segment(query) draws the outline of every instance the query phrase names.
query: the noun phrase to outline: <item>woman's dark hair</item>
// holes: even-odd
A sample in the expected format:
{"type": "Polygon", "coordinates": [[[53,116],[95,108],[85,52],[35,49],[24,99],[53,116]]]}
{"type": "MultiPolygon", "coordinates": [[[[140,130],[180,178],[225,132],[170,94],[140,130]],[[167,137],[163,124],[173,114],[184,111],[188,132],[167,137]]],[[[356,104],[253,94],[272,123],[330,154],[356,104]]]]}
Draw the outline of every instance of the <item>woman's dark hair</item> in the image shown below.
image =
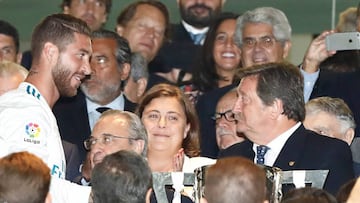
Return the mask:
{"type": "Polygon", "coordinates": [[[174,98],[180,103],[183,109],[184,113],[186,117],[186,123],[190,125],[190,129],[186,137],[183,141],[182,146],[186,155],[192,157],[199,156],[200,152],[199,141],[199,123],[197,115],[194,107],[189,101],[187,96],[183,93],[181,89],[176,86],[163,83],[165,84],[158,84],[149,89],[143,96],[137,108],[136,112],[139,117],[142,118],[145,107],[154,99],[167,97],[174,98]]]}
{"type": "Polygon", "coordinates": [[[201,57],[196,67],[196,71],[193,72],[193,84],[201,91],[208,91],[218,87],[218,81],[225,78],[222,78],[217,74],[213,52],[215,40],[219,26],[225,21],[231,19],[236,19],[240,16],[237,14],[228,12],[224,12],[219,15],[211,24],[208,31],[202,48],[201,57]]]}

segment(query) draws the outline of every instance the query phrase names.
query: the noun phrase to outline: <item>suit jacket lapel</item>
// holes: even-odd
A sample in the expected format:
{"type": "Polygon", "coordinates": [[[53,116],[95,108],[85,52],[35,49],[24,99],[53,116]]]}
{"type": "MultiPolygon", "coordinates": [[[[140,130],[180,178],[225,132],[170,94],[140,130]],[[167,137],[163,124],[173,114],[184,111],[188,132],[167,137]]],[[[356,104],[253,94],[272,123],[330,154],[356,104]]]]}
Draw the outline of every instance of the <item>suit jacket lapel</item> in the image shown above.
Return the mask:
{"type": "Polygon", "coordinates": [[[84,93],[81,92],[83,91],[79,91],[77,100],[76,104],[78,111],[74,111],[72,117],[74,125],[77,126],[78,130],[78,132],[84,132],[86,133],[81,133],[79,134],[86,136],[81,138],[83,140],[87,139],[90,136],[91,132],[88,115],[86,101],[84,93]]]}
{"type": "Polygon", "coordinates": [[[274,164],[274,166],[281,168],[283,170],[291,170],[296,169],[296,168],[300,163],[301,152],[305,149],[304,148],[306,140],[306,131],[303,125],[301,125],[289,138],[286,142],[279,154],[274,164]]]}

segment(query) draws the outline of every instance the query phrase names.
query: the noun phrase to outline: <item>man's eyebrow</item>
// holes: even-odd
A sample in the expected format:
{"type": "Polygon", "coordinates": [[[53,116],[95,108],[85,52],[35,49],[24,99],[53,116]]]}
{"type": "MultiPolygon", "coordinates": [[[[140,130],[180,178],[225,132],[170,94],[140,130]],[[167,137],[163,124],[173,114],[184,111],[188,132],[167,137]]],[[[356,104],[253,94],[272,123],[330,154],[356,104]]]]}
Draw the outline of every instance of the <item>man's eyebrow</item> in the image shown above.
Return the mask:
{"type": "Polygon", "coordinates": [[[107,136],[115,136],[113,134],[109,133],[102,133],[102,135],[107,136]]]}
{"type": "Polygon", "coordinates": [[[81,47],[80,52],[83,52],[89,55],[90,55],[90,51],[82,48],[81,47]]]}

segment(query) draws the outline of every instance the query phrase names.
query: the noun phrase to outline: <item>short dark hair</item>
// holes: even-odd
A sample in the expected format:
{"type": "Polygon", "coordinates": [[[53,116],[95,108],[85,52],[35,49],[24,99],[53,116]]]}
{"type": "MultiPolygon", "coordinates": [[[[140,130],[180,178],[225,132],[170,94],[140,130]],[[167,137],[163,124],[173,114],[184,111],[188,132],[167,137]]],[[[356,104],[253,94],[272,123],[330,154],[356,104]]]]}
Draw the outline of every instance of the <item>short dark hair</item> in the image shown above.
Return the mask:
{"type": "MultiPolygon", "coordinates": [[[[105,3],[106,7],[106,13],[110,13],[112,5],[112,0],[101,0],[105,3]]],[[[63,1],[60,6],[62,10],[63,9],[64,9],[65,6],[70,6],[70,5],[72,1],[73,0],[63,0],[63,1]]]]}
{"type": "Polygon", "coordinates": [[[163,15],[165,19],[165,25],[164,40],[168,40],[170,37],[170,22],[169,13],[167,8],[162,2],[155,0],[140,0],[128,5],[126,8],[124,8],[117,18],[117,24],[119,25],[126,26],[129,21],[133,18],[136,13],[137,7],[141,5],[149,5],[154,7],[158,9],[163,15]]]}
{"type": "Polygon", "coordinates": [[[9,36],[14,39],[13,40],[15,45],[16,53],[19,53],[20,48],[19,37],[18,30],[12,25],[10,23],[3,20],[0,20],[0,34],[3,34],[9,36]]]}
{"type": "Polygon", "coordinates": [[[74,41],[74,33],[78,33],[90,36],[91,31],[84,21],[81,20],[70,15],[64,14],[54,14],[48,16],[39,23],[35,28],[32,35],[31,46],[31,50],[33,58],[33,62],[37,63],[40,57],[43,47],[46,42],[50,42],[54,44],[58,47],[60,51],[64,50],[67,45],[74,41]]]}
{"type": "Polygon", "coordinates": [[[117,61],[118,66],[121,68],[124,63],[126,63],[130,64],[131,62],[131,50],[128,41],[124,38],[120,36],[116,33],[115,32],[103,29],[102,30],[96,31],[95,31],[91,34],[91,38],[93,39],[102,38],[114,39],[116,41],[117,45],[116,53],[115,53],[117,61]]]}
{"type": "Polygon", "coordinates": [[[240,69],[238,73],[240,78],[251,76],[255,76],[257,79],[257,86],[256,88],[257,94],[262,101],[264,105],[270,106],[277,99],[281,100],[283,104],[283,113],[281,114],[287,115],[288,119],[292,119],[296,121],[303,121],[305,117],[305,104],[303,92],[303,77],[298,67],[294,65],[287,62],[283,62],[279,63],[271,63],[253,66],[248,68],[240,69]]]}
{"type": "Polygon", "coordinates": [[[94,201],[96,203],[102,202],[103,203],[111,203],[115,202],[120,203],[144,203],[146,198],[146,193],[152,186],[152,173],[146,161],[142,156],[131,151],[122,150],[106,156],[103,161],[95,166],[92,172],[92,189],[94,201]]]}
{"type": "Polygon", "coordinates": [[[50,170],[46,164],[42,160],[36,156],[28,152],[18,152],[10,154],[0,159],[0,202],[20,202],[35,203],[44,202],[48,194],[50,185],[50,170]],[[21,191],[22,195],[19,195],[19,191],[21,191]]]}

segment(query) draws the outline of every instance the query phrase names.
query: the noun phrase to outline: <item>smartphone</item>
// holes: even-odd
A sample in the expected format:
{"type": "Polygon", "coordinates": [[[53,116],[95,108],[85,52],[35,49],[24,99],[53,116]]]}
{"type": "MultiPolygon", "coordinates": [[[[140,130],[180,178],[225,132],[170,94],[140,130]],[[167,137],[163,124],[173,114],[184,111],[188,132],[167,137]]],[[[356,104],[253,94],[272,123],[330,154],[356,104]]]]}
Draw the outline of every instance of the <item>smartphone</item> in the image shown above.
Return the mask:
{"type": "Polygon", "coordinates": [[[327,50],[331,51],[346,50],[360,50],[360,33],[358,32],[344,32],[342,33],[334,33],[330,35],[326,36],[326,46],[327,50]]]}

